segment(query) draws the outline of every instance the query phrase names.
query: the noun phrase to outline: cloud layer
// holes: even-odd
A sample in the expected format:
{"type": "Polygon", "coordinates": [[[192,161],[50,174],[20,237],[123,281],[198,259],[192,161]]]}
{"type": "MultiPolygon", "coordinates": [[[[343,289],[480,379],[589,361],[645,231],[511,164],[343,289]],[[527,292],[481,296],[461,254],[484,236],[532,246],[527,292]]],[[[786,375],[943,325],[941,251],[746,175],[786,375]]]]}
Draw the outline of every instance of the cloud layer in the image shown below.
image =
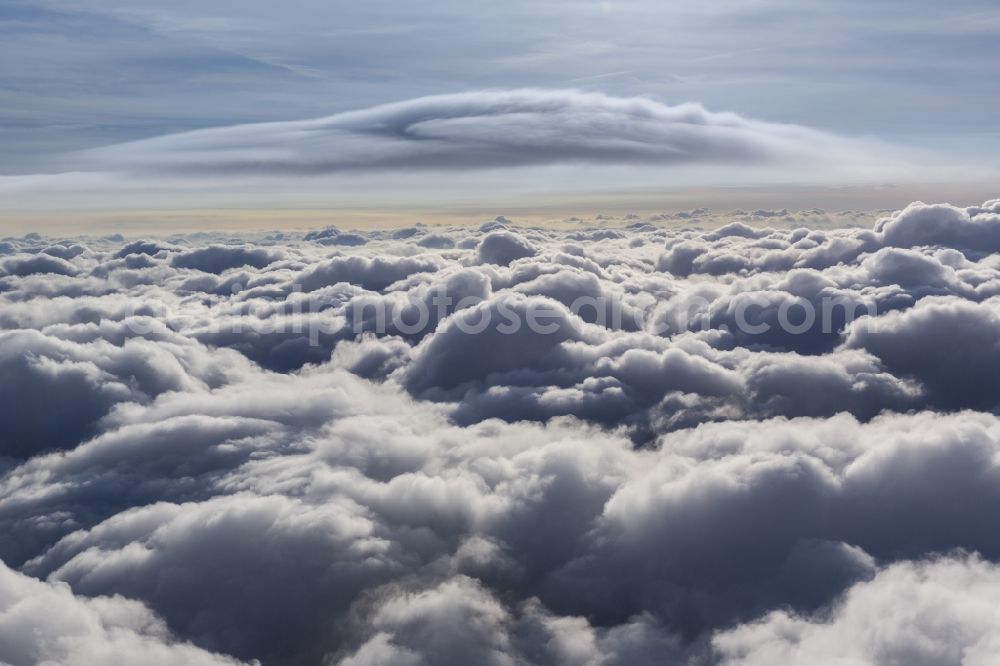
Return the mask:
{"type": "Polygon", "coordinates": [[[828,162],[872,152],[865,144],[796,125],[762,122],[730,113],[711,112],[696,104],[669,106],[649,99],[616,97],[568,90],[503,90],[431,96],[308,120],[262,123],[206,129],[142,140],[89,151],[87,163],[101,170],[163,172],[175,175],[295,175],[394,169],[474,169],[574,163],[685,164],[802,163],[821,159],[828,162]]]}
{"type": "Polygon", "coordinates": [[[694,210],[684,218],[603,220],[563,230],[521,227],[502,217],[477,227],[422,227],[362,233],[330,228],[306,234],[49,239],[35,235],[0,240],[0,513],[0,660],[12,664],[105,662],[316,664],[712,664],[833,663],[987,664],[999,645],[995,604],[1000,544],[993,520],[1000,508],[1000,387],[993,375],[1000,322],[1000,201],[965,208],[915,203],[868,228],[822,225],[822,211],[734,211],[723,215],[694,210]]]}

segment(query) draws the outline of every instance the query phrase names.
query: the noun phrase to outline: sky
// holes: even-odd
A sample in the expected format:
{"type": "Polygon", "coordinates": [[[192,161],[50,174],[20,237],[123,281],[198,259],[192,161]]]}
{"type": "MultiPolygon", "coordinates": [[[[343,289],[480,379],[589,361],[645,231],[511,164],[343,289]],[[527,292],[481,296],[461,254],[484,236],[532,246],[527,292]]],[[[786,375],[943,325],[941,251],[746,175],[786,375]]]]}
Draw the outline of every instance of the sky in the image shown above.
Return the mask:
{"type": "MultiPolygon", "coordinates": [[[[943,200],[983,201],[997,170],[995,113],[1000,75],[1000,11],[990,2],[675,2],[369,2],[163,2],[102,0],[21,2],[6,0],[0,6],[0,181],[4,224],[92,224],[136,215],[154,222],[227,210],[284,210],[288,221],[310,224],[330,211],[358,224],[395,220],[416,212],[431,220],[514,211],[530,219],[609,210],[674,210],[704,205],[804,206],[815,191],[841,208],[902,206],[910,200],[914,183],[943,200]],[[447,154],[364,165],[350,158],[380,150],[356,136],[315,143],[296,169],[265,159],[252,171],[227,164],[212,136],[184,164],[161,168],[173,134],[248,124],[301,122],[355,111],[377,121],[382,104],[420,104],[427,96],[437,100],[397,151],[444,130],[453,144],[447,154]],[[642,155],[616,149],[615,141],[649,142],[649,135],[622,137],[637,121],[629,112],[599,123],[600,107],[639,97],[668,109],[697,104],[711,114],[733,113],[752,125],[800,132],[779,152],[731,135],[680,147],[685,158],[642,155]],[[510,122],[502,98],[529,92],[571,99],[577,93],[606,96],[606,102],[571,101],[558,111],[527,101],[532,127],[510,122]],[[488,154],[498,141],[510,143],[506,154],[525,153],[534,131],[549,133],[531,158],[511,160],[488,154]],[[485,93],[495,97],[455,119],[455,98],[485,93]],[[145,156],[140,141],[161,137],[145,156]],[[336,170],[314,165],[339,159],[336,170]],[[583,113],[593,122],[566,121],[583,113]],[[566,149],[590,143],[583,153],[566,149]]],[[[246,131],[247,150],[259,149],[262,132],[280,144],[277,125],[246,131]]],[[[676,142],[670,128],[660,125],[661,141],[676,142]]]]}

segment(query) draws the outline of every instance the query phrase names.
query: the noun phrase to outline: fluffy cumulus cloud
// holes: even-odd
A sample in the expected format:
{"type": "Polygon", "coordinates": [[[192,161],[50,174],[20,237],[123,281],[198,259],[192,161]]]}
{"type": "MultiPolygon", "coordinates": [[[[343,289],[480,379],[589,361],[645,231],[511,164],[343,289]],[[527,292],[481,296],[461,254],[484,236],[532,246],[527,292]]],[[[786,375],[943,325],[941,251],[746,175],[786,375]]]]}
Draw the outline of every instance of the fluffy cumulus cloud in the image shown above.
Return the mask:
{"type": "Polygon", "coordinates": [[[64,583],[46,583],[18,573],[0,563],[0,662],[14,666],[34,664],[67,664],[95,665],[113,663],[140,663],[162,666],[189,664],[193,666],[237,666],[237,660],[205,651],[185,642],[178,641],[160,619],[141,603],[117,596],[86,598],[76,597],[64,583]]]}
{"type": "MultiPolygon", "coordinates": [[[[460,169],[541,165],[557,163],[654,163],[661,164],[789,162],[810,157],[838,161],[849,155],[871,155],[873,151],[863,143],[795,125],[764,122],[729,113],[711,112],[696,104],[669,105],[643,98],[625,98],[567,90],[527,90],[469,92],[420,98],[308,120],[262,123],[200,130],[105,147],[84,154],[84,165],[110,171],[166,172],[176,174],[307,174],[380,169],[460,169]]],[[[338,236],[334,244],[361,244],[366,238],[338,236]]]]}
{"type": "Polygon", "coordinates": [[[759,622],[723,633],[714,640],[727,665],[788,664],[792,666],[820,663],[872,663],[872,655],[878,655],[878,663],[987,665],[993,662],[1000,647],[1000,620],[993,600],[1000,591],[1000,569],[977,558],[960,557],[924,563],[899,563],[887,568],[870,581],[854,587],[826,617],[812,618],[794,617],[783,611],[774,612],[759,622]]]}
{"type": "Polygon", "coordinates": [[[1000,387],[993,372],[1000,360],[1000,266],[993,244],[1000,231],[996,201],[968,208],[915,204],[864,227],[816,223],[816,211],[702,211],[532,229],[501,217],[481,225],[232,237],[210,234],[153,239],[20,237],[0,244],[0,554],[0,661],[13,664],[76,663],[413,665],[470,664],[989,664],[1000,647],[996,601],[1000,542],[993,520],[1000,510],[1000,387]]]}

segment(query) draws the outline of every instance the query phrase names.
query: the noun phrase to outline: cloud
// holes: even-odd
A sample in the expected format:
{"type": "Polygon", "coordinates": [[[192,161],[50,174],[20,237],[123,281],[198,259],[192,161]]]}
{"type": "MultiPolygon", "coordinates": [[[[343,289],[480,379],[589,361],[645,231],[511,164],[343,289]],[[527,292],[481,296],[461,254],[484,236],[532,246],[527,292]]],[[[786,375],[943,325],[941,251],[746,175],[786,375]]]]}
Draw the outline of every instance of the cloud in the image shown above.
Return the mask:
{"type": "Polygon", "coordinates": [[[991,599],[998,591],[1000,576],[996,565],[974,557],[956,557],[921,563],[900,563],[881,571],[874,579],[851,588],[841,601],[824,616],[798,617],[783,611],[774,612],[756,623],[731,630],[715,637],[714,644],[724,666],[752,666],[781,663],[796,666],[819,663],[871,663],[874,656],[880,663],[936,664],[989,664],[1000,645],[1000,636],[991,599]]]}
{"type": "Polygon", "coordinates": [[[916,202],[878,222],[875,228],[885,244],[900,247],[909,247],[927,245],[936,245],[984,254],[1000,251],[1000,208],[996,201],[989,201],[982,206],[965,209],[946,204],[930,205],[916,202]]]}
{"type": "Polygon", "coordinates": [[[1000,300],[993,298],[981,303],[972,303],[952,297],[926,298],[910,309],[876,318],[864,318],[852,325],[846,336],[846,345],[865,349],[879,357],[888,369],[900,375],[916,377],[929,390],[934,403],[946,408],[965,407],[988,410],[1000,397],[1000,384],[989,368],[1000,361],[997,339],[1000,334],[1000,300]]]}
{"type": "Polygon", "coordinates": [[[785,163],[819,159],[828,161],[871,152],[866,144],[799,126],[758,121],[730,113],[711,112],[696,104],[670,106],[645,98],[625,98],[567,90],[506,90],[473,92],[426,97],[308,120],[264,123],[207,129],[153,138],[92,150],[84,154],[84,163],[101,170],[179,175],[291,175],[402,169],[473,169],[572,163],[707,164],[785,163]]]}
{"type": "Polygon", "coordinates": [[[365,619],[370,637],[355,651],[335,662],[339,666],[357,666],[363,664],[535,664],[610,664],[651,663],[684,658],[680,642],[662,634],[657,626],[647,618],[639,618],[622,626],[609,629],[593,627],[584,617],[556,617],[537,601],[530,601],[511,609],[471,578],[457,576],[433,588],[410,592],[402,591],[388,598],[365,619]]]}
{"type": "Polygon", "coordinates": [[[413,365],[408,371],[408,386],[416,390],[423,388],[452,388],[466,381],[483,378],[488,380],[491,374],[523,368],[529,370],[541,361],[544,355],[565,340],[581,340],[587,335],[583,326],[561,305],[549,299],[512,296],[495,299],[458,313],[442,325],[442,331],[416,350],[413,365]],[[535,331],[525,325],[529,318],[540,322],[539,330],[535,331]]]}
{"type": "Polygon", "coordinates": [[[55,274],[73,276],[76,271],[72,264],[59,257],[44,253],[40,253],[35,255],[10,257],[0,261],[0,269],[6,275],[23,276],[35,274],[55,274]]]}
{"type": "Polygon", "coordinates": [[[226,356],[211,358],[204,350],[141,321],[136,327],[147,331],[147,336],[137,336],[124,325],[97,327],[83,326],[51,329],[49,336],[32,330],[0,331],[0,366],[8,380],[0,386],[0,395],[7,406],[0,414],[0,426],[5,444],[0,455],[26,457],[45,450],[72,446],[96,433],[97,421],[119,402],[143,403],[162,393],[170,391],[196,391],[224,382],[231,372],[239,372],[242,359],[226,356]],[[109,342],[106,337],[121,336],[117,341],[109,342]]]}
{"type": "Polygon", "coordinates": [[[485,236],[480,242],[477,250],[480,260],[484,263],[496,264],[505,266],[518,259],[534,256],[535,250],[526,242],[515,234],[504,231],[496,231],[485,236]]]}
{"type": "MultiPolygon", "coordinates": [[[[0,502],[0,659],[16,664],[125,658],[140,650],[165,663],[360,664],[745,664],[845,659],[874,664],[884,655],[937,665],[994,649],[991,617],[969,614],[990,599],[1000,548],[994,517],[1000,510],[1000,419],[995,412],[1000,261],[963,230],[990,226],[996,205],[919,207],[920,234],[878,228],[769,226],[732,212],[705,229],[630,218],[558,229],[523,226],[504,218],[469,226],[276,234],[196,234],[159,240],[11,238],[6,259],[53,258],[64,272],[11,271],[0,280],[0,502]],[[349,234],[366,242],[331,246],[323,241],[349,234]]],[[[882,219],[915,220],[905,211],[882,219]]]]}
{"type": "Polygon", "coordinates": [[[218,274],[230,269],[245,266],[250,266],[254,268],[262,268],[279,259],[281,255],[276,252],[260,248],[252,248],[214,245],[206,247],[177,253],[172,256],[171,261],[172,265],[182,268],[191,268],[206,272],[218,274]]]}
{"type": "Polygon", "coordinates": [[[32,664],[74,663],[82,666],[122,662],[169,666],[180,664],[196,666],[234,666],[240,662],[228,657],[211,653],[176,639],[162,621],[143,604],[117,596],[89,598],[75,596],[66,584],[41,582],[0,564],[0,661],[11,666],[28,666],[32,664]]]}
{"type": "Polygon", "coordinates": [[[311,265],[300,278],[299,282],[304,290],[309,291],[341,282],[359,285],[366,289],[378,291],[415,273],[436,271],[442,265],[431,257],[414,257],[410,258],[350,256],[346,257],[334,257],[328,261],[311,265]]]}

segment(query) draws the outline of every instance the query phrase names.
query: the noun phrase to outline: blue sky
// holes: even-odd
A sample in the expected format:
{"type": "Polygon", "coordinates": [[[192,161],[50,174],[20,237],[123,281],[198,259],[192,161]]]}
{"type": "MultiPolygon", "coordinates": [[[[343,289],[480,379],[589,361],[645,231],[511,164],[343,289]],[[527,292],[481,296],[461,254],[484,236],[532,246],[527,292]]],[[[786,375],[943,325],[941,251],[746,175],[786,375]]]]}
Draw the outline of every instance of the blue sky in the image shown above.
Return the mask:
{"type": "MultiPolygon", "coordinates": [[[[748,119],[796,125],[870,144],[887,162],[852,179],[849,169],[802,168],[749,170],[726,163],[714,169],[624,164],[558,168],[523,165],[466,176],[457,190],[453,179],[428,168],[344,185],[344,176],[291,182],[286,175],[269,179],[265,187],[253,183],[253,206],[282,206],[308,199],[312,205],[372,207],[376,199],[402,206],[433,198],[447,203],[488,191],[500,205],[506,192],[513,204],[538,195],[540,178],[571,205],[575,183],[592,192],[594,183],[625,192],[631,187],[838,185],[989,181],[997,162],[996,109],[1000,100],[1000,8],[989,2],[789,2],[781,0],[730,2],[452,2],[317,2],[89,0],[2,1],[0,9],[0,173],[9,208],[94,207],[79,191],[95,189],[57,179],[25,184],[24,175],[79,172],[78,151],[203,128],[313,118],[421,97],[491,89],[571,89],[620,97],[643,96],[671,106],[695,101],[711,111],[733,111],[748,119]],[[916,168],[897,168],[901,160],[916,168]]],[[[210,189],[143,176],[126,187],[105,185],[124,206],[162,208],[182,194],[192,207],[233,205],[248,192],[248,185],[228,182],[210,189]]],[[[107,163],[96,171],[120,171],[107,163]]]]}

